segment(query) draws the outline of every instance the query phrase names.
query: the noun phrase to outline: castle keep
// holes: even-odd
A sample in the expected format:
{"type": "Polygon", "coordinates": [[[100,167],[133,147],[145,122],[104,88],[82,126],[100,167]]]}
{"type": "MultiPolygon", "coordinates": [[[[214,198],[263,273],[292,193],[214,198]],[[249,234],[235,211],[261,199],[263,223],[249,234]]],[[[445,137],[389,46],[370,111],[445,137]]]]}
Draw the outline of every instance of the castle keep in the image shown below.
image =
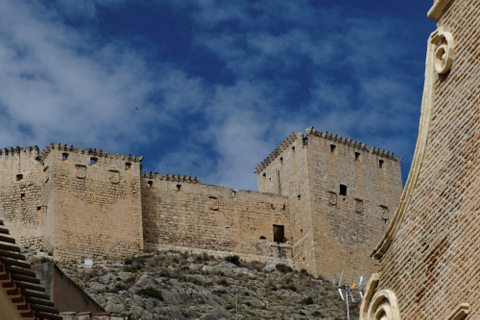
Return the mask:
{"type": "Polygon", "coordinates": [[[331,277],[343,270],[363,272],[373,270],[374,266],[368,255],[387,229],[402,192],[400,162],[393,154],[361,143],[309,128],[305,134],[293,133],[255,169],[259,192],[239,190],[201,183],[195,178],[141,172],[140,164],[143,158],[108,153],[94,149],[82,149],[54,143],[41,151],[38,147],[4,149],[0,155],[0,181],[2,185],[0,201],[0,215],[20,245],[46,251],[56,257],[63,259],[91,258],[96,259],[124,258],[140,252],[162,250],[176,250],[221,256],[235,254],[246,260],[269,261],[288,264],[299,270],[304,269],[315,275],[331,277]]]}

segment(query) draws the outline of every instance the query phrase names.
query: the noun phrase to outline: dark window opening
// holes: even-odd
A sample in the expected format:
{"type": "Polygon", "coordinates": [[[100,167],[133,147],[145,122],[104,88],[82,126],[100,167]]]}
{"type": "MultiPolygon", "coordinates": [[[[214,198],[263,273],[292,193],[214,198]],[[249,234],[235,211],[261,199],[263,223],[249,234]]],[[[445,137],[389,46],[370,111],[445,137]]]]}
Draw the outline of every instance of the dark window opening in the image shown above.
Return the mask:
{"type": "Polygon", "coordinates": [[[298,200],[302,199],[301,198],[301,195],[300,194],[297,196],[298,200]]]}
{"type": "Polygon", "coordinates": [[[153,181],[148,181],[147,183],[147,187],[150,188],[152,187],[153,183],[153,181]]]}
{"type": "Polygon", "coordinates": [[[40,211],[41,210],[41,206],[38,206],[37,209],[37,211],[40,211]]]}
{"type": "Polygon", "coordinates": [[[283,157],[280,157],[280,161],[282,165],[283,163],[283,157]]]}
{"type": "Polygon", "coordinates": [[[21,196],[21,200],[25,200],[25,193],[22,193],[21,196]]]}
{"type": "Polygon", "coordinates": [[[292,149],[292,151],[295,151],[295,146],[293,146],[292,149]]]}
{"type": "Polygon", "coordinates": [[[266,173],[263,173],[263,177],[266,178],[266,173]]]}
{"type": "Polygon", "coordinates": [[[285,242],[284,231],[284,226],[282,225],[273,225],[274,239],[274,241],[279,243],[283,243],[285,242]]]}
{"type": "Polygon", "coordinates": [[[236,194],[236,191],[232,190],[232,198],[235,198],[236,194]]]}
{"type": "Polygon", "coordinates": [[[379,168],[382,169],[384,164],[384,161],[383,160],[379,160],[379,168]]]}
{"type": "Polygon", "coordinates": [[[67,160],[68,156],[68,153],[63,153],[62,155],[62,159],[63,161],[67,160]]]}
{"type": "Polygon", "coordinates": [[[286,210],[286,205],[284,204],[282,208],[284,210],[286,210]]]}
{"type": "Polygon", "coordinates": [[[98,160],[99,159],[95,157],[91,157],[90,160],[90,164],[96,164],[98,160]]]}
{"type": "Polygon", "coordinates": [[[360,160],[360,153],[359,152],[355,152],[355,160],[358,161],[360,160]]]}
{"type": "Polygon", "coordinates": [[[23,174],[18,174],[17,173],[16,178],[17,183],[18,181],[22,181],[23,179],[23,174]]]}
{"type": "Polygon", "coordinates": [[[177,186],[176,184],[177,190],[178,191],[182,190],[181,189],[181,185],[179,183],[177,186]]]}
{"type": "Polygon", "coordinates": [[[211,199],[217,199],[217,197],[211,196],[208,197],[211,199]]]}
{"type": "Polygon", "coordinates": [[[264,236],[260,236],[259,240],[260,238],[260,240],[264,240],[267,238],[264,236]]]}
{"type": "Polygon", "coordinates": [[[274,209],[274,205],[272,204],[270,204],[270,209],[274,209]]]}
{"type": "Polygon", "coordinates": [[[308,146],[308,139],[306,136],[303,140],[303,142],[304,146],[308,146]]]}
{"type": "Polygon", "coordinates": [[[335,152],[336,146],[332,144],[330,146],[330,150],[332,154],[335,152]]]}
{"type": "Polygon", "coordinates": [[[125,163],[125,169],[130,169],[131,167],[131,163],[125,163]]]}
{"type": "Polygon", "coordinates": [[[347,196],[347,186],[342,184],[340,186],[340,190],[339,195],[343,196],[347,196]]]}

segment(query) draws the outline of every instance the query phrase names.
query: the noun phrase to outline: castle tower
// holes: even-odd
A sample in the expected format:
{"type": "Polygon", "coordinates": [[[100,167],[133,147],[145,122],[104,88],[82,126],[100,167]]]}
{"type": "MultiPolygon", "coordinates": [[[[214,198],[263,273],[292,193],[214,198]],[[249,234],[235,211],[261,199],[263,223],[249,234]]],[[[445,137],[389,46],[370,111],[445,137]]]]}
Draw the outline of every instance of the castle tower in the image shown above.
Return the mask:
{"type": "Polygon", "coordinates": [[[374,258],[381,262],[379,269],[371,277],[361,309],[361,319],[480,319],[480,267],[478,256],[480,245],[479,175],[480,113],[478,76],[480,72],[479,48],[480,44],[480,2],[473,0],[437,0],[427,15],[437,21],[438,29],[432,33],[428,41],[424,91],[417,144],[412,165],[400,205],[386,234],[373,253],[374,258]]]}
{"type": "Polygon", "coordinates": [[[43,175],[42,167],[39,160],[39,151],[38,147],[34,147],[22,148],[18,147],[0,150],[0,184],[2,187],[0,190],[0,219],[4,220],[11,233],[16,239],[19,245],[38,249],[42,249],[43,229],[46,209],[44,204],[43,175]]]}
{"type": "Polygon", "coordinates": [[[345,270],[348,274],[354,271],[361,273],[374,270],[374,265],[369,258],[369,254],[386,230],[392,214],[398,204],[402,190],[400,160],[388,152],[367,146],[358,142],[325,133],[309,128],[304,135],[300,133],[293,133],[264,161],[256,169],[259,191],[281,194],[288,198],[290,213],[290,222],[293,248],[293,262],[296,269],[305,269],[313,274],[331,278],[345,270]]]}
{"type": "Polygon", "coordinates": [[[140,165],[142,158],[107,153],[93,149],[89,150],[53,144],[44,150],[40,157],[42,164],[46,210],[45,219],[44,247],[46,251],[57,257],[66,259],[87,258],[123,258],[143,251],[143,239],[140,184],[140,165]]]}

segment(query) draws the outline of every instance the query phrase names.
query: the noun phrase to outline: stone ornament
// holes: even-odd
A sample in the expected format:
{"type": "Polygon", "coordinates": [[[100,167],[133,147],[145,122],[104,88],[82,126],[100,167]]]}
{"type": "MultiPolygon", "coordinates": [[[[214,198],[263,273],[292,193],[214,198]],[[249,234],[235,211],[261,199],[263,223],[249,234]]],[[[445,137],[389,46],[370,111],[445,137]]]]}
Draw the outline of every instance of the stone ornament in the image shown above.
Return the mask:
{"type": "Polygon", "coordinates": [[[454,49],[454,43],[453,36],[448,32],[444,32],[439,30],[436,36],[431,41],[438,43],[435,52],[434,56],[435,62],[435,69],[437,73],[442,74],[447,73],[450,69],[453,61],[454,49]]]}
{"type": "Polygon", "coordinates": [[[400,314],[398,305],[398,301],[394,292],[388,289],[382,290],[373,294],[380,278],[380,273],[373,273],[366,287],[365,295],[360,308],[360,320],[400,320],[400,314]]]}

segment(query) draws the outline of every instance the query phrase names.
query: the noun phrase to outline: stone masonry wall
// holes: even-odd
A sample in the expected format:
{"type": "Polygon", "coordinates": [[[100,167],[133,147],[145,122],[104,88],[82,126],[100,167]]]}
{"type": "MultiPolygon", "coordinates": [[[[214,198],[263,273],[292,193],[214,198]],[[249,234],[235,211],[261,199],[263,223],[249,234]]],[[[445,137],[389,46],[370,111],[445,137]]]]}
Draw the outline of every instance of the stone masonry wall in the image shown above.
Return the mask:
{"type": "Polygon", "coordinates": [[[293,261],[295,268],[299,270],[304,269],[313,274],[320,275],[316,272],[313,253],[311,244],[313,240],[313,235],[311,231],[312,222],[310,212],[310,192],[308,183],[307,158],[307,147],[304,142],[302,133],[293,133],[262,163],[256,169],[258,186],[259,192],[265,192],[276,193],[285,196],[288,200],[290,211],[290,224],[292,229],[293,261]]]}
{"type": "Polygon", "coordinates": [[[340,138],[314,130],[309,130],[307,134],[309,155],[309,181],[312,194],[311,201],[314,241],[315,269],[327,274],[331,277],[345,271],[347,275],[353,273],[358,276],[367,272],[373,271],[376,267],[369,255],[385,233],[394,211],[398,205],[402,191],[400,160],[394,157],[389,153],[349,140],[340,138]]]}
{"type": "Polygon", "coordinates": [[[22,148],[17,147],[3,150],[0,150],[0,186],[0,219],[4,220],[12,235],[16,238],[20,245],[39,249],[42,247],[45,212],[43,186],[41,166],[38,160],[39,151],[38,147],[22,148]]]}
{"type": "Polygon", "coordinates": [[[140,163],[138,159],[120,155],[105,153],[101,151],[80,149],[58,145],[52,145],[42,154],[42,158],[44,166],[46,190],[48,190],[47,204],[46,249],[56,256],[62,258],[120,258],[129,256],[143,251],[143,237],[140,186],[140,163]]]}
{"type": "Polygon", "coordinates": [[[197,180],[187,179],[176,176],[167,176],[144,173],[142,180],[142,195],[145,251],[168,250],[177,250],[198,253],[205,253],[217,256],[237,255],[246,260],[272,261],[292,265],[290,240],[292,236],[290,227],[288,203],[286,198],[278,195],[231,189],[216,185],[201,184],[197,180]],[[274,227],[283,228],[284,233],[282,242],[274,242],[274,227]]]}
{"type": "Polygon", "coordinates": [[[402,190],[400,159],[394,158],[392,154],[335,136],[309,128],[306,135],[299,133],[293,133],[263,162],[256,169],[259,191],[281,194],[288,198],[292,231],[293,257],[295,268],[304,269],[315,275],[322,275],[328,278],[339,276],[343,269],[347,272],[356,271],[361,274],[373,271],[375,267],[368,255],[384,234],[391,216],[398,204],[402,190]]]}

